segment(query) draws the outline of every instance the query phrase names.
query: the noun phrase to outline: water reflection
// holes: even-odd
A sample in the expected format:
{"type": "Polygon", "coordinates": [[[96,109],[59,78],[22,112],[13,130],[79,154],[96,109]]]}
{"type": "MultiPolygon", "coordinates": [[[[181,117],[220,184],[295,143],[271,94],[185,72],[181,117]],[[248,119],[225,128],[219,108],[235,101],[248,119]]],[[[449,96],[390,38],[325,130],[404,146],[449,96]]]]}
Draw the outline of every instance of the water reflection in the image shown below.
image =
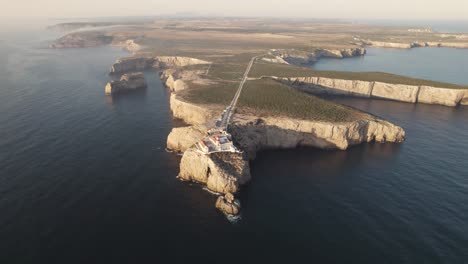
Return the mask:
{"type": "Polygon", "coordinates": [[[138,89],[133,91],[123,92],[115,94],[107,94],[105,97],[106,102],[108,106],[112,109],[114,109],[115,105],[119,103],[119,102],[138,101],[142,101],[146,100],[147,92],[147,88],[143,88],[145,89],[138,89]]]}

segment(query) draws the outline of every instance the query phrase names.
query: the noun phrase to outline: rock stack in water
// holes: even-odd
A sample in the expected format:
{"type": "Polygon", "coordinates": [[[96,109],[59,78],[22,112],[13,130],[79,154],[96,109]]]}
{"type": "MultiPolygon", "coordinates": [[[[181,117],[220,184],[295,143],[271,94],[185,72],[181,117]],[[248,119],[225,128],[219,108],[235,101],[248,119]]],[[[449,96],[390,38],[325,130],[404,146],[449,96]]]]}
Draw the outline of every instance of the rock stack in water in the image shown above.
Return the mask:
{"type": "Polygon", "coordinates": [[[221,211],[227,214],[232,215],[238,215],[240,211],[240,201],[237,199],[235,199],[234,195],[228,192],[225,196],[221,196],[217,198],[216,204],[215,206],[221,211]]]}
{"type": "Polygon", "coordinates": [[[145,80],[144,75],[141,71],[137,73],[133,73],[125,74],[120,78],[122,79],[118,80],[112,81],[108,83],[107,84],[105,88],[105,93],[108,94],[115,94],[121,92],[129,91],[133,91],[139,89],[146,88],[147,84],[145,80]]]}

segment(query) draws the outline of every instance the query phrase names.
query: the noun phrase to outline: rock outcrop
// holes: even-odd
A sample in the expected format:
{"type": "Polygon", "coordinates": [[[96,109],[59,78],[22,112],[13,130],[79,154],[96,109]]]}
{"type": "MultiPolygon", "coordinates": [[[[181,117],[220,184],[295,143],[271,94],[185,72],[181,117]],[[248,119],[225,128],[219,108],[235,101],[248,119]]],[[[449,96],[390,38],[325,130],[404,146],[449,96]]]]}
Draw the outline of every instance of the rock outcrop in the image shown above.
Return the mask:
{"type": "Polygon", "coordinates": [[[189,148],[183,155],[180,166],[179,178],[186,180],[205,184],[209,190],[219,193],[236,193],[239,189],[240,185],[247,183],[251,179],[249,161],[242,154],[236,153],[216,153],[208,155],[203,154],[197,151],[196,148],[189,148]]]}
{"type": "Polygon", "coordinates": [[[271,77],[286,84],[294,86],[303,91],[318,94],[347,95],[360,97],[389,99],[402,102],[417,103],[436,104],[448,106],[456,106],[460,104],[465,104],[468,97],[468,89],[459,89],[441,88],[426,86],[417,86],[398,84],[393,84],[378,82],[373,82],[354,80],[335,79],[320,77],[307,77],[285,78],[271,77]]]}
{"type": "Polygon", "coordinates": [[[144,71],[152,68],[156,60],[152,57],[126,57],[128,58],[123,58],[119,59],[112,65],[110,73],[113,74],[119,74],[138,71],[144,71]]]}
{"type": "Polygon", "coordinates": [[[239,199],[235,199],[233,194],[229,193],[228,193],[224,196],[219,196],[216,202],[215,207],[226,214],[231,215],[238,215],[240,211],[241,207],[239,199]]]}
{"type": "Polygon", "coordinates": [[[158,56],[160,57],[155,57],[156,65],[157,67],[162,68],[167,68],[180,67],[192,65],[209,64],[211,64],[211,62],[206,61],[194,58],[187,57],[173,56],[158,56]]]}
{"type": "Polygon", "coordinates": [[[171,150],[180,152],[184,152],[188,149],[194,146],[194,144],[203,138],[206,134],[207,128],[202,126],[190,126],[186,127],[181,127],[173,128],[168,136],[167,141],[167,148],[171,150]]]}
{"type": "Polygon", "coordinates": [[[139,72],[140,73],[135,73],[125,74],[122,76],[120,80],[117,80],[109,82],[105,87],[105,93],[108,94],[114,94],[122,92],[133,91],[139,89],[146,88],[147,86],[143,73],[139,72]]]}

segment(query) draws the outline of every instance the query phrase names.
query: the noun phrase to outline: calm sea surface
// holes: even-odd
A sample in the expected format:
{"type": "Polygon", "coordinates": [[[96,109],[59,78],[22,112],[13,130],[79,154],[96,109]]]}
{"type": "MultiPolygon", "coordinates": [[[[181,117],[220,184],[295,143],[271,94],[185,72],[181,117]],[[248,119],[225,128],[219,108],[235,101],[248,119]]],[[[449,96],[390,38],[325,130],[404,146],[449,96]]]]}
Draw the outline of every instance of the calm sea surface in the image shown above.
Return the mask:
{"type": "Polygon", "coordinates": [[[321,60],[317,63],[313,65],[313,69],[322,70],[350,71],[363,72],[373,72],[377,71],[398,74],[418,78],[459,84],[468,85],[468,50],[445,48],[430,48],[398,49],[368,48],[366,56],[349,58],[344,60],[336,59],[331,59],[321,60]]]}
{"type": "MultiPolygon", "coordinates": [[[[241,220],[232,224],[214,208],[215,197],[198,186],[177,181],[179,157],[164,151],[167,134],[175,124],[170,114],[167,91],[153,71],[146,74],[149,84],[147,91],[112,98],[104,95],[104,85],[109,79],[107,73],[112,61],[126,54],[117,49],[107,48],[57,50],[42,49],[45,41],[54,37],[41,34],[0,35],[0,263],[149,263],[204,262],[309,263],[468,263],[468,107],[453,108],[372,100],[332,98],[337,101],[378,115],[404,127],[409,139],[402,144],[365,144],[346,151],[326,151],[311,149],[263,152],[252,165],[253,180],[241,193],[243,208],[241,220]]],[[[366,58],[341,61],[321,61],[317,68],[332,64],[335,69],[398,69],[397,73],[467,84],[467,50],[425,49],[399,53],[399,59],[389,60],[397,52],[392,50],[371,50],[366,58]],[[421,66],[428,60],[446,70],[440,71],[421,66]]]]}

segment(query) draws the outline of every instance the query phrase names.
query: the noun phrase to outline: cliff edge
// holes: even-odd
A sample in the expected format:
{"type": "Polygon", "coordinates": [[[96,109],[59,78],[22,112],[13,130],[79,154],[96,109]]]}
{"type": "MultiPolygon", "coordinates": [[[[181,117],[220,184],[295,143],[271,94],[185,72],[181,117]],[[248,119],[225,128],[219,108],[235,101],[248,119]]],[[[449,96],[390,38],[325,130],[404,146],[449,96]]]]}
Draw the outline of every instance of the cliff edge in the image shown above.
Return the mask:
{"type": "Polygon", "coordinates": [[[337,79],[318,77],[302,77],[286,78],[270,77],[286,84],[291,85],[303,91],[318,94],[344,95],[371,98],[379,98],[411,103],[437,104],[447,106],[468,105],[468,89],[456,89],[427,86],[422,85],[420,86],[400,84],[394,84],[379,82],[375,82],[352,80],[337,79]]]}

